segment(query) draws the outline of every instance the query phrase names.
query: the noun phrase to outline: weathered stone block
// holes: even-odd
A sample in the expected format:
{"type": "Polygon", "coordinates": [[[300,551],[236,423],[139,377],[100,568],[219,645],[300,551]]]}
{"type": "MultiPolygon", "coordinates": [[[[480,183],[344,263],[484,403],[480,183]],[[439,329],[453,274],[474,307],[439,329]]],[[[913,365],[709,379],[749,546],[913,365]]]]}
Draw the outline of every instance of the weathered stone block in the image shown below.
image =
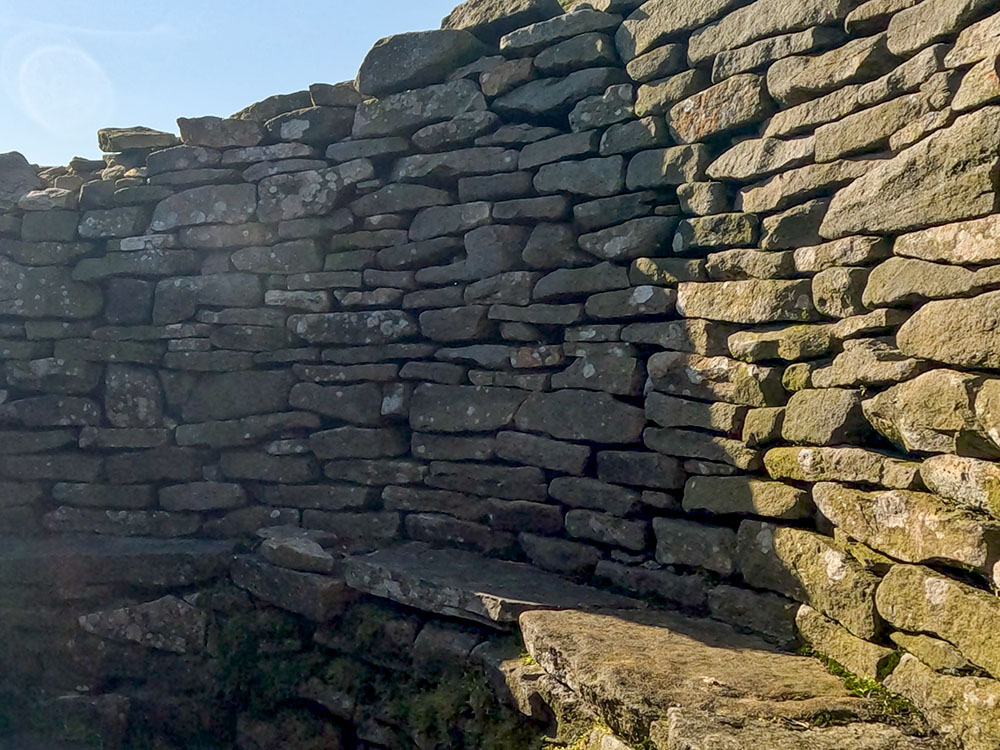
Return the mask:
{"type": "Polygon", "coordinates": [[[879,613],[895,626],[906,631],[933,633],[951,642],[968,658],[991,674],[1000,673],[1000,664],[996,645],[990,634],[1000,614],[997,600],[988,593],[947,577],[923,566],[898,565],[893,567],[879,585],[876,597],[879,613]]]}
{"type": "Polygon", "coordinates": [[[984,216],[995,211],[995,174],[1000,143],[1000,108],[989,107],[961,116],[949,127],[933,134],[868,172],[835,195],[819,231],[824,238],[835,239],[855,234],[895,234],[935,224],[941,224],[984,216]]]}
{"type": "Polygon", "coordinates": [[[993,576],[993,566],[1000,557],[1000,528],[974,515],[960,512],[937,496],[928,493],[899,490],[868,492],[831,483],[819,483],[813,489],[813,498],[823,515],[853,538],[879,551],[905,562],[918,563],[935,561],[977,569],[988,576],[993,576]]]}
{"type": "Polygon", "coordinates": [[[770,112],[771,104],[765,88],[763,77],[751,74],[745,74],[732,77],[678,103],[669,110],[667,122],[674,137],[681,143],[692,143],[705,141],[729,131],[749,125],[764,119],[770,112]]]}
{"type": "Polygon", "coordinates": [[[357,90],[362,95],[379,97],[442,82],[450,72],[476,60],[487,53],[488,48],[467,31],[456,29],[443,29],[431,31],[407,33],[390,36],[378,41],[362,62],[357,79],[357,90]]]}
{"type": "Polygon", "coordinates": [[[746,514],[783,519],[809,518],[812,514],[812,505],[808,491],[779,482],[773,482],[746,476],[722,477],[705,477],[690,477],[684,488],[683,507],[687,513],[702,511],[720,515],[746,514]]]}
{"type": "Polygon", "coordinates": [[[597,474],[602,481],[629,485],[662,489],[678,489],[683,485],[684,473],[680,462],[667,456],[655,453],[626,451],[605,451],[597,454],[597,474]]]}
{"type": "Polygon", "coordinates": [[[548,394],[533,394],[521,405],[515,417],[515,423],[519,429],[546,433],[560,439],[589,441],[601,443],[630,443],[638,441],[645,423],[645,416],[642,410],[619,401],[605,393],[576,390],[564,390],[548,394]]]}
{"type": "Polygon", "coordinates": [[[705,525],[694,521],[666,518],[655,518],[652,523],[656,539],[656,561],[668,565],[680,565],[707,569],[724,576],[732,574],[735,569],[736,533],[730,529],[705,525]]]}
{"type": "Polygon", "coordinates": [[[739,528],[737,557],[740,569],[746,581],[754,587],[777,591],[812,607],[838,622],[859,638],[871,641],[878,632],[879,620],[875,610],[875,593],[880,579],[868,572],[833,539],[808,531],[745,520],[739,528]]]}
{"type": "Polygon", "coordinates": [[[708,400],[720,400],[730,403],[759,407],[777,405],[784,402],[784,390],[781,386],[781,369],[751,365],[722,357],[704,357],[699,355],[674,352],[660,352],[651,356],[648,363],[649,376],[655,388],[671,394],[708,400]]]}
{"type": "Polygon", "coordinates": [[[257,192],[254,185],[224,185],[199,187],[181,192],[159,203],[154,212],[151,223],[151,229],[160,232],[186,226],[217,223],[235,225],[249,221],[257,208],[257,192]]]}
{"type": "Polygon", "coordinates": [[[643,434],[644,442],[647,447],[670,456],[704,460],[726,464],[750,471],[760,468],[761,462],[760,452],[747,446],[739,440],[720,436],[685,430],[666,428],[647,428],[643,434]]]}
{"type": "Polygon", "coordinates": [[[641,551],[645,549],[649,532],[648,522],[627,520],[601,513],[585,510],[571,510],[566,514],[565,523],[567,535],[576,538],[585,539],[609,546],[635,551],[641,551]]]}
{"type": "Polygon", "coordinates": [[[703,178],[710,159],[709,152],[705,146],[700,144],[694,144],[660,149],[652,149],[639,152],[630,159],[626,175],[626,187],[631,191],[649,188],[663,188],[697,181],[703,178]]]}
{"type": "Polygon", "coordinates": [[[410,412],[410,424],[413,429],[437,432],[490,432],[509,425],[518,409],[528,396],[525,391],[505,388],[480,388],[469,386],[451,386],[432,384],[421,384],[414,391],[410,412]]]}
{"type": "Polygon", "coordinates": [[[871,430],[863,412],[860,392],[846,389],[804,389],[793,394],[788,402],[783,423],[782,435],[788,442],[821,445],[841,444],[855,442],[871,430]]]}
{"type": "Polygon", "coordinates": [[[866,417],[876,430],[894,443],[908,450],[938,453],[963,453],[989,451],[972,409],[973,394],[977,384],[976,376],[951,370],[937,369],[923,374],[886,390],[865,402],[863,406],[866,417]]]}
{"type": "Polygon", "coordinates": [[[288,327],[294,333],[312,343],[327,343],[343,345],[361,345],[384,344],[415,336],[418,331],[417,321],[408,313],[400,311],[378,311],[352,312],[321,314],[292,315],[288,319],[288,327]]]}
{"type": "Polygon", "coordinates": [[[867,484],[902,489],[910,489],[918,486],[919,464],[889,457],[883,454],[861,448],[847,447],[780,447],[771,449],[765,454],[764,463],[768,473],[773,479],[788,479],[796,481],[815,482],[831,481],[867,484]]]}
{"type": "Polygon", "coordinates": [[[428,124],[446,120],[469,111],[484,110],[486,106],[485,99],[476,83],[465,79],[388,95],[382,98],[365,100],[358,106],[351,135],[356,139],[403,135],[408,135],[428,124]]]}
{"type": "Polygon", "coordinates": [[[496,438],[496,453],[499,458],[517,463],[521,463],[576,475],[582,474],[589,459],[591,452],[588,447],[512,431],[501,431],[496,438]]]}
{"type": "Polygon", "coordinates": [[[788,321],[813,321],[818,317],[811,299],[811,285],[808,281],[747,280],[709,283],[685,282],[678,286],[677,310],[686,317],[695,317],[743,324],[788,321]]]}

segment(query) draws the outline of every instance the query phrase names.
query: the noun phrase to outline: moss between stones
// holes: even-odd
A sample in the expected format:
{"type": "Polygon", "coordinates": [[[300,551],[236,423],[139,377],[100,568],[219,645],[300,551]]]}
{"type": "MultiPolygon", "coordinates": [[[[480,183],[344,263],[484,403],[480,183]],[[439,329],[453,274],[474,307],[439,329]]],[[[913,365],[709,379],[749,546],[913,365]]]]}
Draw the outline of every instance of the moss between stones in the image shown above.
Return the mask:
{"type": "MultiPolygon", "coordinates": [[[[878,713],[887,723],[898,724],[912,723],[916,721],[922,723],[923,717],[920,711],[907,699],[886,689],[881,682],[895,669],[902,655],[898,651],[882,666],[877,680],[858,676],[834,660],[818,653],[808,646],[804,646],[798,650],[800,654],[813,657],[821,661],[830,673],[841,678],[848,691],[855,696],[871,701],[876,708],[878,713]]],[[[842,723],[836,716],[822,715],[813,720],[817,725],[826,725],[842,723]]]]}

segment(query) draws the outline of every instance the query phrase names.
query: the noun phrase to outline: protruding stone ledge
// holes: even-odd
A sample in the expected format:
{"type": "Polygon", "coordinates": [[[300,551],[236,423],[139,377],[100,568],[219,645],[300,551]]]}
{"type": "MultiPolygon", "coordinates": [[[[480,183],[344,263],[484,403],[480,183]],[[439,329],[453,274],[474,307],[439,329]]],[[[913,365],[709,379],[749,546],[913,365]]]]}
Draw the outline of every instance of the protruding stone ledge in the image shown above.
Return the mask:
{"type": "Polygon", "coordinates": [[[458,550],[436,550],[422,543],[410,543],[362,556],[350,557],[343,561],[347,585],[361,592],[387,599],[421,610],[472,621],[503,629],[511,628],[521,613],[536,609],[639,609],[645,606],[642,602],[573,583],[524,564],[491,559],[458,550]]]}

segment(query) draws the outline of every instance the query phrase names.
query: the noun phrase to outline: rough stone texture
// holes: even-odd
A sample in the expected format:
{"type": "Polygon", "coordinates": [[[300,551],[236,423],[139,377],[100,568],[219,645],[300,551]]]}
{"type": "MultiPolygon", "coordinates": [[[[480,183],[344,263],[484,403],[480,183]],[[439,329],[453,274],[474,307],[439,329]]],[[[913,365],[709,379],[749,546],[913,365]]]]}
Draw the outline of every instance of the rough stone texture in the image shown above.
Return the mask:
{"type": "Polygon", "coordinates": [[[922,566],[897,565],[892,568],[879,586],[876,598],[879,612],[887,621],[904,630],[934,633],[954,644],[967,658],[993,675],[1000,671],[996,646],[988,635],[1000,612],[995,598],[988,593],[951,579],[922,566]]]}
{"type": "Polygon", "coordinates": [[[885,35],[877,35],[852,41],[839,48],[819,55],[806,57],[788,57],[778,61],[768,69],[767,86],[771,96],[784,105],[791,106],[857,81],[873,78],[891,68],[893,59],[887,48],[885,35]]]}
{"type": "Polygon", "coordinates": [[[826,25],[842,20],[854,8],[854,3],[837,0],[814,0],[794,3],[790,5],[772,0],[759,1],[729,13],[722,19],[693,33],[689,43],[689,62],[696,63],[706,60],[723,51],[740,47],[761,38],[818,25],[826,25]]]}
{"type": "Polygon", "coordinates": [[[854,447],[780,447],[771,449],[765,454],[764,461],[768,473],[772,478],[812,482],[834,481],[869,484],[900,489],[914,488],[918,480],[919,464],[901,460],[876,452],[854,447]]]}
{"type": "Polygon", "coordinates": [[[695,711],[685,708],[670,708],[667,713],[667,718],[652,724],[651,737],[659,750],[683,750],[691,748],[731,747],[735,749],[767,747],[771,750],[837,750],[854,747],[870,750],[936,750],[942,746],[936,739],[915,737],[898,728],[880,724],[864,724],[860,723],[822,728],[785,728],[763,719],[735,719],[707,711],[695,711]]]}
{"type": "Polygon", "coordinates": [[[414,429],[438,432],[490,432],[509,425],[520,407],[527,397],[527,393],[514,389],[422,384],[414,390],[410,413],[410,424],[414,429]]]}
{"type": "Polygon", "coordinates": [[[825,445],[849,443],[863,436],[868,431],[869,426],[862,411],[861,395],[857,392],[845,389],[806,389],[793,394],[788,402],[784,417],[782,432],[783,438],[791,443],[825,445]]]}
{"type": "Polygon", "coordinates": [[[647,51],[659,46],[664,41],[682,32],[692,30],[702,26],[724,14],[737,3],[732,0],[715,0],[694,6],[688,5],[679,5],[668,0],[654,0],[643,4],[625,19],[616,36],[616,45],[624,58],[633,59],[647,51]]]}
{"type": "Polygon", "coordinates": [[[184,226],[219,223],[226,224],[240,224],[249,220],[257,207],[257,197],[255,188],[250,185],[234,185],[230,186],[208,186],[195,188],[178,194],[158,204],[152,217],[151,228],[155,231],[164,231],[184,226]]]}
{"type": "Polygon", "coordinates": [[[893,666],[894,650],[867,642],[855,636],[807,605],[801,605],[796,616],[796,623],[802,638],[818,652],[842,665],[854,674],[874,680],[879,678],[893,666]]]}
{"type": "Polygon", "coordinates": [[[810,606],[838,622],[859,638],[871,640],[878,631],[879,623],[875,608],[874,598],[879,579],[866,571],[846,550],[832,539],[812,532],[753,521],[743,521],[739,527],[737,555],[738,565],[746,581],[755,587],[776,591],[810,606]]]}
{"type": "Polygon", "coordinates": [[[43,187],[43,183],[38,176],[37,170],[28,163],[24,156],[17,152],[8,152],[0,155],[0,210],[7,211],[17,206],[19,201],[30,192],[43,187]]]}
{"type": "Polygon", "coordinates": [[[960,265],[989,265],[999,262],[996,240],[1000,235],[1000,224],[995,216],[986,218],[934,227],[901,235],[896,240],[893,246],[893,254],[930,261],[949,263],[960,265]]]}
{"type": "MultiPolygon", "coordinates": [[[[748,139],[738,143],[713,161],[707,168],[706,172],[711,177],[717,179],[753,180],[809,163],[813,157],[815,149],[815,141],[812,136],[787,140],[772,138],[748,139]]],[[[746,210],[756,210],[750,204],[746,210]]]]}
{"type": "Polygon", "coordinates": [[[985,449],[985,441],[972,409],[972,395],[977,381],[973,375],[937,368],[886,390],[864,403],[865,416],[878,431],[892,442],[909,450],[933,453],[965,452],[985,449]]]}
{"type": "Polygon", "coordinates": [[[780,652],[756,637],[739,634],[724,624],[664,612],[646,615],[538,611],[522,614],[520,624],[528,651],[535,661],[578,694],[606,708],[604,716],[612,729],[626,736],[645,736],[651,723],[661,718],[671,706],[682,705],[732,715],[753,715],[802,719],[833,706],[852,714],[855,702],[840,683],[814,661],[780,652]]]}
{"type": "Polygon", "coordinates": [[[995,327],[1000,308],[1000,294],[992,292],[967,300],[948,300],[929,303],[919,310],[900,328],[897,338],[898,345],[904,354],[970,368],[1000,368],[1000,354],[994,345],[994,338],[987,333],[995,327]]]}
{"type": "Polygon", "coordinates": [[[735,569],[736,534],[731,529],[708,526],[691,521],[663,518],[658,518],[653,520],[653,529],[657,539],[656,558],[658,562],[668,565],[682,565],[707,569],[724,576],[732,574],[735,569]]]}
{"type": "Polygon", "coordinates": [[[154,601],[110,611],[97,612],[81,616],[79,622],[84,631],[118,643],[137,643],[144,647],[181,654],[196,653],[204,648],[206,640],[207,613],[174,596],[167,596],[154,601]]]}
{"type": "Polygon", "coordinates": [[[384,38],[375,44],[362,63],[357,78],[357,90],[362,95],[378,97],[441,82],[448,73],[477,59],[485,54],[487,50],[470,32],[459,29],[444,29],[440,30],[401,34],[384,38]]]}
{"type": "Polygon", "coordinates": [[[298,613],[311,620],[322,623],[332,620],[342,612],[346,603],[353,597],[353,593],[337,578],[281,568],[252,557],[242,556],[237,558],[232,571],[233,582],[259,598],[283,609],[298,613]]]}
{"type": "Polygon", "coordinates": [[[784,519],[807,518],[813,513],[809,495],[806,491],[790,485],[742,476],[732,477],[690,477],[684,489],[683,506],[686,513],[702,511],[720,515],[745,514],[784,519]]]}
{"type": "Polygon", "coordinates": [[[494,109],[501,115],[510,117],[549,118],[563,114],[568,115],[582,98],[603,94],[609,86],[627,82],[627,75],[619,68],[592,68],[573,72],[563,78],[547,78],[529,82],[496,99],[493,104],[494,109]]]}
{"type": "Polygon", "coordinates": [[[446,120],[466,112],[486,109],[482,93],[474,83],[465,79],[452,82],[433,85],[425,88],[391,94],[380,99],[369,99],[361,103],[356,113],[352,134],[356,138],[372,138],[408,134],[434,122],[446,120]]]}
{"type": "Polygon", "coordinates": [[[769,113],[769,102],[765,93],[763,79],[756,75],[745,74],[730,78],[673,106],[669,111],[667,121],[673,135],[680,143],[690,143],[702,141],[728,131],[762,120],[769,113]]]}
{"type": "Polygon", "coordinates": [[[891,19],[887,33],[889,50],[894,54],[902,55],[914,52],[936,39],[956,32],[991,6],[983,0],[934,0],[934,1],[902,10],[891,19]]]}
{"type": "Polygon", "coordinates": [[[96,314],[102,304],[100,294],[93,286],[72,280],[70,272],[63,268],[53,267],[34,268],[21,265],[0,257],[0,313],[31,318],[56,317],[70,319],[84,319],[96,314]]]}
{"type": "Polygon", "coordinates": [[[498,627],[510,627],[522,613],[534,609],[636,608],[642,605],[627,598],[570,583],[552,574],[541,572],[523,564],[496,560],[488,561],[470,553],[451,550],[434,550],[421,543],[410,543],[393,549],[347,558],[344,563],[346,581],[352,588],[436,613],[498,627]]]}
{"type": "Polygon", "coordinates": [[[822,236],[829,239],[864,233],[900,233],[923,226],[979,217],[991,213],[996,207],[994,174],[997,163],[996,153],[1000,145],[1000,109],[992,107],[959,117],[951,127],[937,132],[874,169],[839,192],[834,198],[820,228],[822,236]]]}
{"type": "Polygon", "coordinates": [[[912,563],[946,561],[953,565],[962,565],[992,574],[991,568],[997,557],[997,529],[973,515],[958,513],[939,498],[928,493],[899,490],[868,492],[831,483],[820,483],[813,488],[813,500],[825,517],[853,538],[897,559],[912,563]]]}
{"type": "Polygon", "coordinates": [[[487,42],[498,42],[503,35],[516,29],[560,15],[563,11],[557,0],[474,0],[460,4],[441,22],[444,28],[465,29],[487,42]]]}
{"type": "Polygon", "coordinates": [[[530,395],[517,412],[515,422],[517,428],[531,432],[543,432],[559,439],[590,441],[604,443],[629,443],[638,441],[645,422],[643,411],[615,399],[607,394],[578,390],[563,390],[549,394],[530,395]]]}
{"type": "Polygon", "coordinates": [[[967,457],[945,454],[931,457],[922,462],[920,470],[921,478],[929,490],[955,504],[964,507],[987,512],[995,518],[1000,518],[1000,472],[995,463],[967,457]]]}
{"type": "Polygon", "coordinates": [[[689,282],[680,284],[678,291],[677,310],[686,316],[746,324],[785,321],[808,321],[816,318],[808,283],[797,281],[748,280],[722,282],[707,284],[689,282]]]}

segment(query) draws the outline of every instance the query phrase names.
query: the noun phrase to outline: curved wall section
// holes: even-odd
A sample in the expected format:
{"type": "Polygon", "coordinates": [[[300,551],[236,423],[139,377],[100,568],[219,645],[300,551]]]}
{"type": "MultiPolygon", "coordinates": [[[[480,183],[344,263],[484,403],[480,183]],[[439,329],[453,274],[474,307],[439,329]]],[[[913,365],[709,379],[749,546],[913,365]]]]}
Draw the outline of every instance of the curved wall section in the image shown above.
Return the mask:
{"type": "Polygon", "coordinates": [[[931,720],[978,749],[1000,744],[1000,716],[980,707],[1000,700],[999,605],[991,592],[1000,581],[1000,223],[997,184],[1000,155],[999,15],[987,0],[714,0],[710,2],[599,0],[564,11],[553,0],[471,1],[446,18],[446,29],[389,37],[370,52],[354,82],[271,97],[227,118],[180,119],[179,136],[138,128],[101,130],[104,159],[39,170],[14,152],[0,158],[0,532],[12,536],[253,537],[262,526],[298,526],[316,531],[339,553],[357,555],[410,540],[514,561],[728,622],[787,646],[800,642],[915,701],[931,720]]]}

